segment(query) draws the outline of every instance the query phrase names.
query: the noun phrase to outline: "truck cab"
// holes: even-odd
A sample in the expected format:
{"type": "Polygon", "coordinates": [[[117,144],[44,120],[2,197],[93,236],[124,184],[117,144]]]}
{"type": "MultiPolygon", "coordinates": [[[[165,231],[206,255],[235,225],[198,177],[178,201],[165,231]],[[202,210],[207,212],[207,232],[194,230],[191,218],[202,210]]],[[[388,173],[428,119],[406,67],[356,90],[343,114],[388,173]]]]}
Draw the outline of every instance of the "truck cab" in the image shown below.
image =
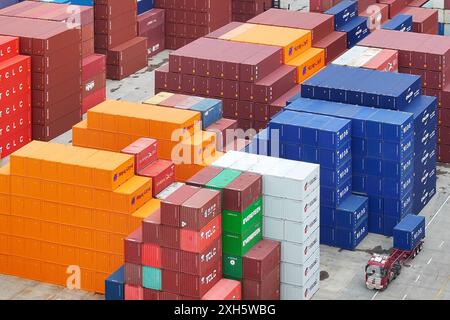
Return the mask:
{"type": "Polygon", "coordinates": [[[391,281],[395,279],[400,273],[401,268],[401,264],[397,261],[392,259],[392,256],[374,254],[369,261],[366,267],[366,285],[368,289],[382,290],[386,289],[391,281]]]}

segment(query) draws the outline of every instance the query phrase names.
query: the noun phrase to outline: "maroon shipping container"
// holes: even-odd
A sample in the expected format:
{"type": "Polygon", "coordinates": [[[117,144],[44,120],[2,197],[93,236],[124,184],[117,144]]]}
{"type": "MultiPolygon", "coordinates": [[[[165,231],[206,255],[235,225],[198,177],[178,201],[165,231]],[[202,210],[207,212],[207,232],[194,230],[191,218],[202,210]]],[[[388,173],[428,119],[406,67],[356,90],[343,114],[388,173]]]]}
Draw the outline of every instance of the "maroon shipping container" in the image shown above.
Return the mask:
{"type": "Polygon", "coordinates": [[[222,240],[219,236],[210,246],[200,253],[195,253],[184,251],[180,251],[181,259],[181,272],[184,273],[196,275],[200,275],[204,274],[220,261],[221,261],[222,257],[222,240]]]}
{"type": "Polygon", "coordinates": [[[140,227],[124,239],[124,261],[131,264],[142,265],[142,246],[143,242],[142,233],[142,227],[140,227]]]}
{"type": "Polygon", "coordinates": [[[106,70],[106,56],[98,54],[93,54],[83,59],[82,64],[82,80],[83,82],[88,80],[94,77],[100,73],[105,72],[106,70]]]}
{"type": "Polygon", "coordinates": [[[49,124],[43,125],[39,125],[33,124],[32,129],[33,139],[43,141],[49,141],[62,134],[70,128],[81,120],[81,109],[76,107],[76,110],[60,118],[49,124]]]}
{"type": "Polygon", "coordinates": [[[180,212],[180,227],[183,229],[187,229],[199,231],[218,215],[220,215],[222,211],[221,202],[221,194],[219,191],[208,189],[201,189],[194,194],[186,201],[181,205],[180,212]]]}
{"type": "Polygon", "coordinates": [[[401,11],[400,14],[411,15],[413,19],[413,32],[422,33],[428,33],[436,35],[438,30],[438,11],[436,10],[423,8],[411,7],[407,7],[401,11]]]}
{"type": "Polygon", "coordinates": [[[172,293],[168,292],[164,292],[162,290],[159,294],[158,300],[168,300],[170,301],[181,300],[180,296],[177,294],[172,293]]]}
{"type": "Polygon", "coordinates": [[[320,48],[325,50],[325,63],[327,64],[334,60],[343,53],[347,50],[347,33],[341,32],[333,32],[328,35],[319,41],[314,44],[314,48],[320,48]]]}
{"type": "Polygon", "coordinates": [[[164,247],[176,249],[180,249],[180,229],[178,228],[173,227],[161,224],[159,228],[160,232],[160,243],[162,247],[164,247]]]}
{"type": "Polygon", "coordinates": [[[149,165],[157,160],[157,141],[153,139],[149,138],[140,138],[122,150],[121,152],[127,154],[135,156],[135,172],[137,173],[149,165]]]}
{"type": "Polygon", "coordinates": [[[175,294],[179,294],[180,292],[180,279],[181,277],[179,272],[168,270],[163,270],[165,269],[161,270],[161,278],[162,291],[171,293],[175,294]]]}
{"type": "Polygon", "coordinates": [[[379,3],[385,4],[389,6],[389,18],[391,19],[397,15],[408,5],[408,1],[406,0],[378,0],[379,3]]]}
{"type": "Polygon", "coordinates": [[[243,256],[242,261],[243,278],[248,280],[261,281],[268,277],[272,271],[276,268],[280,266],[281,254],[281,247],[280,242],[276,241],[268,240],[262,240],[251,249],[247,254],[243,256]]]}
{"type": "Polygon", "coordinates": [[[244,278],[242,287],[243,293],[243,300],[280,300],[280,266],[278,266],[270,272],[262,281],[258,281],[250,280],[244,278]]]}
{"type": "Polygon", "coordinates": [[[196,298],[200,298],[210,290],[222,277],[222,267],[220,262],[217,262],[215,266],[210,269],[203,275],[194,275],[183,273],[180,274],[180,284],[181,282],[180,291],[181,295],[194,297],[196,298]]]}
{"type": "Polygon", "coordinates": [[[244,172],[239,176],[235,179],[223,189],[223,210],[227,210],[237,212],[242,212],[249,206],[262,196],[262,178],[260,175],[251,173],[244,172]]]}
{"type": "Polygon", "coordinates": [[[310,30],[311,32],[313,46],[319,41],[334,31],[334,20],[333,16],[325,14],[308,12],[292,11],[272,8],[248,21],[248,23],[294,28],[299,29],[310,30]]]}
{"type": "Polygon", "coordinates": [[[174,182],[175,176],[175,166],[172,161],[162,160],[157,160],[145,168],[141,170],[138,174],[141,176],[152,178],[152,183],[153,187],[152,192],[154,197],[174,182]]]}
{"type": "Polygon", "coordinates": [[[125,283],[133,286],[137,286],[142,287],[142,266],[137,264],[127,263],[125,263],[125,283]]]}
{"type": "Polygon", "coordinates": [[[160,237],[161,229],[160,231],[161,223],[161,216],[159,208],[158,210],[143,220],[142,224],[143,240],[144,243],[158,244],[159,246],[160,242],[160,237]]]}
{"type": "Polygon", "coordinates": [[[190,198],[195,194],[201,190],[199,188],[192,186],[185,185],[180,188],[163,201],[161,201],[161,223],[165,225],[176,227],[180,227],[180,211],[182,204],[190,198]]]}
{"type": "Polygon", "coordinates": [[[159,300],[160,291],[144,288],[143,291],[143,300],[150,300],[154,301],[159,300]]]}
{"type": "Polygon", "coordinates": [[[446,163],[450,163],[450,145],[439,144],[438,147],[438,161],[441,162],[446,163]]]}
{"type": "Polygon", "coordinates": [[[233,119],[229,119],[223,118],[210,125],[207,129],[206,127],[206,131],[212,132],[216,133],[216,150],[221,151],[223,151],[225,146],[227,145],[227,132],[232,132],[234,137],[234,133],[237,128],[237,121],[233,119]]]}
{"type": "Polygon", "coordinates": [[[221,168],[214,167],[210,166],[212,167],[206,167],[186,181],[186,184],[199,187],[203,187],[210,181],[220,173],[224,170],[221,168]]]}
{"type": "Polygon", "coordinates": [[[165,270],[177,271],[178,273],[181,269],[181,254],[180,250],[162,247],[161,250],[161,268],[165,270]]]}
{"type": "Polygon", "coordinates": [[[95,0],[94,15],[95,19],[107,19],[119,16],[124,12],[133,10],[137,10],[137,2],[134,0],[95,0]]]}

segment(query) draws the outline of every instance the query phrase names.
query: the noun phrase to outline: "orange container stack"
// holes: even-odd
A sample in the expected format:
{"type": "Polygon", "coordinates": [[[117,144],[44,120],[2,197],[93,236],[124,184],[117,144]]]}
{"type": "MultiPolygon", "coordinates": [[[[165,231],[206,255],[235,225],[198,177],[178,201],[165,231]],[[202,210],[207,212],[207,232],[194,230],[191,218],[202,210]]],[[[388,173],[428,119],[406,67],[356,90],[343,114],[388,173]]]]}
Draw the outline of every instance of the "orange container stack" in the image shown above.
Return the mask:
{"type": "Polygon", "coordinates": [[[134,168],[135,164],[134,157],[130,155],[77,147],[33,141],[11,155],[10,164],[0,169],[0,273],[9,274],[25,278],[102,293],[104,292],[104,281],[110,273],[117,269],[123,263],[123,239],[141,224],[142,219],[159,207],[159,200],[152,199],[152,182],[150,178],[136,176],[134,168]]]}
{"type": "Polygon", "coordinates": [[[150,105],[139,104],[121,101],[107,101],[87,111],[87,120],[81,122],[73,127],[73,145],[78,146],[119,152],[139,138],[147,137],[157,140],[158,148],[157,152],[160,159],[173,161],[175,165],[175,176],[177,181],[184,181],[212,162],[221,154],[216,151],[216,135],[211,132],[202,131],[200,121],[201,117],[200,112],[150,105]]]}

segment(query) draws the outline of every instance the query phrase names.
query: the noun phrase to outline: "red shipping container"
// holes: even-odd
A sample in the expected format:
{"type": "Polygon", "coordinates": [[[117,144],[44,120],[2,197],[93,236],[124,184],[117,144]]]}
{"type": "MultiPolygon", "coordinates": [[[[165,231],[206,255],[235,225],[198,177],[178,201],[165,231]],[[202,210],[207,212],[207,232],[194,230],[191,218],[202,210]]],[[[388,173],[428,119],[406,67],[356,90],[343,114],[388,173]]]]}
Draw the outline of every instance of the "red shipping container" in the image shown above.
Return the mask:
{"type": "Polygon", "coordinates": [[[222,277],[222,272],[221,263],[218,263],[217,265],[211,268],[208,272],[201,276],[182,273],[180,275],[180,291],[181,295],[193,297],[200,298],[206,294],[222,277]]]}
{"type": "Polygon", "coordinates": [[[142,266],[137,264],[127,263],[125,263],[125,283],[136,286],[142,286],[142,266]]]}
{"type": "Polygon", "coordinates": [[[204,227],[199,231],[184,229],[180,230],[180,249],[184,251],[199,253],[204,251],[214,240],[221,236],[221,215],[219,215],[212,220],[204,227]]]}
{"type": "Polygon", "coordinates": [[[177,249],[168,248],[162,247],[161,250],[161,268],[165,270],[169,270],[179,272],[181,268],[181,252],[177,249]]]}
{"type": "Polygon", "coordinates": [[[227,138],[227,133],[231,131],[234,137],[235,130],[237,129],[237,121],[233,119],[229,119],[223,118],[210,125],[207,129],[206,127],[206,131],[212,132],[216,133],[216,149],[219,151],[223,151],[223,148],[227,145],[226,136],[227,138]]]}
{"type": "Polygon", "coordinates": [[[259,174],[247,173],[244,172],[239,176],[235,179],[223,189],[223,210],[227,210],[237,212],[242,212],[249,206],[262,196],[262,178],[259,174]]]}
{"type": "Polygon", "coordinates": [[[262,240],[251,249],[247,254],[243,256],[242,260],[242,264],[243,278],[248,280],[261,281],[265,279],[276,268],[280,266],[281,254],[281,246],[280,242],[276,241],[268,240],[262,240]]]}
{"type": "Polygon", "coordinates": [[[15,118],[16,115],[23,112],[32,110],[31,109],[31,93],[30,91],[17,98],[16,101],[11,102],[11,103],[4,105],[3,104],[0,108],[0,123],[10,121],[15,118]]]}
{"type": "Polygon", "coordinates": [[[180,229],[178,228],[173,227],[161,224],[159,228],[160,233],[159,235],[160,239],[160,243],[162,247],[166,247],[175,249],[179,249],[181,240],[180,229]]]}
{"type": "Polygon", "coordinates": [[[159,294],[158,300],[167,300],[171,301],[182,300],[178,294],[170,293],[171,292],[166,292],[160,291],[159,294]]]}
{"type": "Polygon", "coordinates": [[[3,139],[0,139],[0,158],[3,158],[9,155],[15,151],[19,149],[31,141],[31,129],[32,128],[28,127],[18,132],[3,139]]]}
{"type": "Polygon", "coordinates": [[[347,50],[347,33],[341,32],[333,32],[314,44],[314,48],[320,48],[325,50],[325,63],[328,64],[339,56],[347,50]]]}
{"type": "Polygon", "coordinates": [[[138,175],[151,178],[153,187],[153,197],[154,197],[166,188],[175,181],[175,166],[172,161],[162,160],[157,160],[140,171],[139,170],[138,175]]]}
{"type": "Polygon", "coordinates": [[[152,301],[160,300],[159,299],[160,291],[158,291],[150,289],[144,288],[143,291],[143,300],[152,301]]]}
{"type": "Polygon", "coordinates": [[[242,295],[244,300],[280,300],[280,266],[277,267],[261,281],[257,281],[245,279],[243,279],[243,291],[242,295]]]}
{"type": "Polygon", "coordinates": [[[165,200],[161,201],[161,223],[165,225],[176,227],[180,227],[180,211],[182,204],[198,192],[201,189],[193,186],[184,185],[168,197],[165,200]]]}
{"type": "Polygon", "coordinates": [[[26,79],[31,77],[31,57],[27,56],[23,56],[19,55],[0,63],[0,93],[8,86],[4,85],[7,83],[11,84],[12,82],[16,83],[21,82],[26,80],[26,79]]]}
{"type": "Polygon", "coordinates": [[[363,66],[366,68],[390,72],[398,72],[398,51],[394,50],[383,49],[383,50],[367,63],[363,66]]]}
{"type": "Polygon", "coordinates": [[[212,167],[207,167],[203,169],[193,176],[187,181],[186,180],[186,184],[199,187],[203,187],[211,180],[224,170],[221,168],[214,167],[210,166],[212,167]]]}
{"type": "Polygon", "coordinates": [[[389,7],[389,18],[391,19],[400,13],[408,4],[407,0],[378,0],[379,3],[388,5],[389,7]]]}
{"type": "Polygon", "coordinates": [[[161,253],[162,249],[159,245],[150,243],[143,243],[142,246],[142,265],[160,269],[161,267],[162,261],[161,263],[162,258],[161,253]]]}
{"type": "Polygon", "coordinates": [[[157,141],[153,139],[149,138],[140,138],[122,150],[121,152],[127,154],[135,156],[135,170],[136,174],[145,168],[149,165],[157,160],[157,141]]]}
{"type": "Polygon", "coordinates": [[[242,300],[242,289],[241,282],[233,280],[227,279],[222,279],[200,299],[205,300],[242,300]]]}
{"type": "Polygon", "coordinates": [[[87,113],[87,111],[106,100],[106,87],[104,87],[93,92],[87,96],[82,99],[82,112],[83,114],[87,113]]]}
{"type": "Polygon", "coordinates": [[[142,246],[143,242],[142,237],[142,227],[140,227],[124,239],[124,260],[125,262],[138,265],[142,264],[142,246]]]}
{"type": "Polygon", "coordinates": [[[146,243],[156,244],[160,244],[160,235],[161,219],[160,210],[158,209],[157,211],[144,219],[142,223],[143,235],[143,242],[146,243]]]}
{"type": "Polygon", "coordinates": [[[19,132],[24,129],[30,128],[31,124],[31,110],[24,110],[11,117],[7,120],[0,122],[0,139],[5,139],[12,135],[16,135],[19,132]]]}
{"type": "Polygon", "coordinates": [[[124,287],[125,295],[125,300],[144,300],[144,290],[142,287],[138,286],[134,286],[129,284],[125,284],[125,289],[124,287]]]}
{"type": "Polygon", "coordinates": [[[180,273],[175,271],[167,270],[162,269],[161,272],[162,275],[161,278],[162,291],[177,294],[181,293],[180,292],[180,273]]]}
{"type": "Polygon", "coordinates": [[[180,227],[183,229],[188,229],[198,231],[208,224],[213,218],[221,214],[222,210],[221,199],[221,194],[219,191],[210,189],[201,189],[189,197],[189,199],[182,204],[180,210],[180,227]]]}
{"type": "Polygon", "coordinates": [[[87,57],[82,60],[82,81],[84,82],[94,77],[100,73],[105,72],[106,70],[106,55],[94,54],[87,57]]]}
{"type": "Polygon", "coordinates": [[[19,54],[19,38],[7,36],[0,36],[0,62],[10,59],[15,56],[19,54]]]}
{"type": "Polygon", "coordinates": [[[221,261],[222,257],[222,240],[219,236],[210,246],[200,253],[195,253],[184,251],[180,251],[181,265],[181,272],[189,274],[200,275],[205,274],[208,270],[221,261]]]}

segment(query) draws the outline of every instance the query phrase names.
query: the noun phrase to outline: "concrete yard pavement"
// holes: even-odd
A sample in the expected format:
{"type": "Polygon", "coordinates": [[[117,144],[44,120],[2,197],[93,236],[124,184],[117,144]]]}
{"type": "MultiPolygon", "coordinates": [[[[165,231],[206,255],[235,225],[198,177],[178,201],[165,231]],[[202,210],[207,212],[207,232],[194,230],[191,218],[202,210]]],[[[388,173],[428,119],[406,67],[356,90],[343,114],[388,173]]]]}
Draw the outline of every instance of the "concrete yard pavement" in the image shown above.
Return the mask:
{"type": "MultiPolygon", "coordinates": [[[[367,289],[364,282],[364,268],[372,252],[383,253],[388,252],[392,247],[392,238],[370,234],[354,252],[333,248],[321,245],[321,288],[313,299],[348,299],[352,300],[389,299],[450,299],[450,170],[450,166],[441,164],[438,168],[438,184],[437,193],[433,199],[422,212],[427,221],[427,234],[424,251],[403,269],[402,273],[390,286],[386,291],[378,293],[367,289]]],[[[0,299],[35,299],[39,300],[56,299],[84,299],[95,300],[104,299],[102,295],[69,289],[10,276],[0,275],[0,299]]],[[[137,102],[141,102],[154,95],[154,70],[168,60],[168,51],[166,51],[149,60],[149,67],[122,81],[108,81],[107,98],[137,102]]],[[[71,143],[72,136],[70,131],[53,140],[59,143],[71,143]]]]}

